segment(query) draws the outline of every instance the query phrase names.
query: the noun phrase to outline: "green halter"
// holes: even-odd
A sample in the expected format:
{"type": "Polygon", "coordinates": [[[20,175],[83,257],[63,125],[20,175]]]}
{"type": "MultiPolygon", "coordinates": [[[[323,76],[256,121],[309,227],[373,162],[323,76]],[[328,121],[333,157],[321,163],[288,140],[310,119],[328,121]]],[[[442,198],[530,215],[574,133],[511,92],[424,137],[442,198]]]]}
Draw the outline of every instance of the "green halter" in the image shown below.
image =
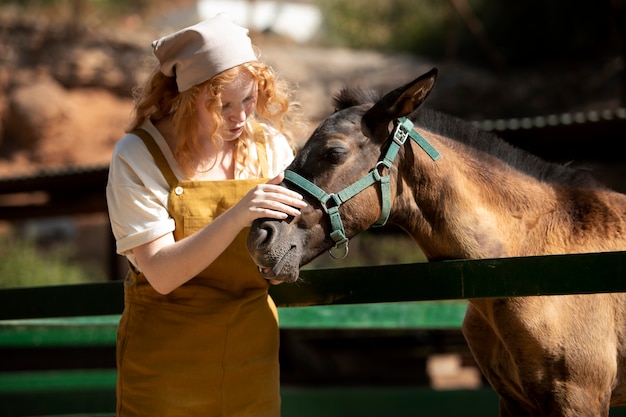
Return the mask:
{"type": "Polygon", "coordinates": [[[373,226],[378,227],[385,225],[388,219],[391,207],[390,188],[390,169],[393,164],[399,150],[405,143],[408,136],[417,144],[435,161],[440,158],[439,152],[424,138],[418,132],[414,130],[412,121],[405,117],[397,119],[392,141],[385,155],[367,175],[337,193],[329,194],[305,178],[290,170],[284,171],[285,179],[307,192],[313,197],[319,201],[323,209],[329,216],[332,229],[330,236],[335,243],[335,247],[330,250],[330,255],[336,259],[344,258],[348,253],[348,242],[339,211],[341,205],[375,183],[379,182],[381,189],[381,212],[380,216],[373,226]],[[380,175],[386,169],[387,175],[380,175]],[[338,255],[332,249],[341,251],[338,255]]]}

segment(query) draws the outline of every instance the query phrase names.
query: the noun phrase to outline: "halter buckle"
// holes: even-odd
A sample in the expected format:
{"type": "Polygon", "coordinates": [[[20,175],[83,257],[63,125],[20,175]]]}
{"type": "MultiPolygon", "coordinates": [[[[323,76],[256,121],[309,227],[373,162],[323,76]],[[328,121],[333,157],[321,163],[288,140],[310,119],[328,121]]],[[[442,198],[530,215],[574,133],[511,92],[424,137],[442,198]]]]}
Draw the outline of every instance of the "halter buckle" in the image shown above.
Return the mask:
{"type": "Polygon", "coordinates": [[[400,146],[403,146],[407,139],[410,135],[410,131],[412,130],[412,122],[407,119],[397,124],[395,132],[392,139],[394,142],[400,146]]]}

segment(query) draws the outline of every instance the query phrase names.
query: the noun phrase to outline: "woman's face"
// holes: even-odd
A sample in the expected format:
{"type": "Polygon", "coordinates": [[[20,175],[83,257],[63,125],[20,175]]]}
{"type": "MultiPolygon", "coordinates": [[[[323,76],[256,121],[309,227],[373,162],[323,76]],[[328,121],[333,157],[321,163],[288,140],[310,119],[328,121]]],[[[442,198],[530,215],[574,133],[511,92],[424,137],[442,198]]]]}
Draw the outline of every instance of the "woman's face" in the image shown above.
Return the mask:
{"type": "MultiPolygon", "coordinates": [[[[232,141],[238,139],[243,132],[248,117],[252,114],[255,109],[257,101],[258,93],[257,85],[251,75],[242,72],[233,82],[225,86],[221,94],[222,105],[221,112],[223,123],[219,132],[225,142],[232,141]]],[[[205,105],[205,100],[200,99],[198,103],[199,118],[201,129],[205,129],[213,125],[213,121],[205,105]]]]}

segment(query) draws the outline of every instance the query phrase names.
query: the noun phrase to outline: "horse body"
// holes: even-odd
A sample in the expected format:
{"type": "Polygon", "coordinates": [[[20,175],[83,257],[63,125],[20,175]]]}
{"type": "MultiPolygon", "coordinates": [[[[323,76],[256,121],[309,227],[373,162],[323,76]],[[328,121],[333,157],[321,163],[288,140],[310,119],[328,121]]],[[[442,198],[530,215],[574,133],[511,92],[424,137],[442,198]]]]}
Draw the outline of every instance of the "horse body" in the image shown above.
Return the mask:
{"type": "MultiPolygon", "coordinates": [[[[402,228],[414,238],[429,260],[448,259],[469,259],[626,250],[626,196],[603,188],[586,173],[548,163],[512,147],[495,137],[458,120],[420,107],[434,84],[436,72],[432,71],[376,100],[368,93],[345,89],[336,99],[339,110],[320,124],[289,169],[330,193],[338,193],[376,166],[389,142],[389,124],[399,117],[410,115],[416,129],[442,156],[436,161],[411,140],[398,151],[396,163],[389,169],[391,208],[388,222],[402,228]]],[[[471,351],[483,373],[500,396],[500,416],[606,416],[611,405],[626,405],[626,294],[593,294],[470,300],[462,329],[471,351]]],[[[310,205],[297,217],[287,221],[259,220],[251,228],[248,244],[252,256],[266,275],[287,281],[297,280],[299,268],[335,244],[329,236],[334,232],[323,207],[310,199],[310,205]]],[[[368,228],[378,220],[381,210],[382,188],[369,187],[343,203],[341,210],[342,223],[348,238],[368,228]]],[[[285,181],[285,186],[299,188],[293,184],[285,181]]]]}

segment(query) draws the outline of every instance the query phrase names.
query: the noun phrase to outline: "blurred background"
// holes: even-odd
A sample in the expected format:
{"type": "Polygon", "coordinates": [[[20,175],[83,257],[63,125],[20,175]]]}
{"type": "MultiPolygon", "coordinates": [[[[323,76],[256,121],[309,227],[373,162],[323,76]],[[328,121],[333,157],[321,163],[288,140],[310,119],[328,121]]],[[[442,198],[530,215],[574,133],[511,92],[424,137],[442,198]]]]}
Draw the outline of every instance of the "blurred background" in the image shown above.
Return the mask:
{"type": "MultiPolygon", "coordinates": [[[[427,105],[490,129],[500,126],[502,136],[550,160],[577,164],[594,171],[616,189],[626,191],[623,147],[626,94],[624,67],[626,43],[626,0],[530,0],[519,2],[500,0],[309,0],[278,1],[246,0],[30,0],[14,1],[0,0],[0,288],[123,279],[127,265],[115,252],[104,199],[108,162],[115,142],[123,135],[132,110],[132,91],[153,64],[150,41],[223,11],[239,24],[249,27],[263,59],[297,88],[297,96],[309,118],[311,129],[333,110],[331,96],[345,85],[357,85],[386,92],[437,66],[441,72],[427,105]]],[[[281,359],[284,381],[295,383],[363,382],[475,387],[483,384],[468,352],[440,357],[438,371],[413,372],[430,366],[431,353],[453,351],[464,343],[458,329],[450,333],[423,330],[283,332],[281,359]]],[[[411,240],[394,229],[363,233],[353,240],[349,257],[339,262],[322,255],[309,267],[344,266],[425,261],[423,255],[411,240]]],[[[308,130],[298,139],[302,144],[308,136],[308,130]]]]}
{"type": "MultiPolygon", "coordinates": [[[[624,61],[625,1],[613,0],[534,0],[512,3],[501,0],[316,0],[277,1],[245,0],[36,0],[14,1],[0,0],[0,287],[122,278],[125,267],[114,254],[103,198],[106,169],[114,143],[121,137],[130,117],[132,88],[139,83],[153,63],[149,46],[151,40],[218,13],[227,12],[237,23],[249,27],[263,59],[294,85],[312,127],[332,111],[331,98],[343,85],[359,85],[384,92],[410,80],[433,67],[441,69],[439,81],[427,105],[470,121],[498,120],[568,114],[613,113],[624,105],[624,61]]],[[[368,252],[367,236],[358,239],[350,257],[341,264],[405,262],[423,259],[414,244],[394,235],[392,241],[406,250],[368,252]]],[[[302,132],[301,142],[307,139],[309,132],[302,132]]]]}

